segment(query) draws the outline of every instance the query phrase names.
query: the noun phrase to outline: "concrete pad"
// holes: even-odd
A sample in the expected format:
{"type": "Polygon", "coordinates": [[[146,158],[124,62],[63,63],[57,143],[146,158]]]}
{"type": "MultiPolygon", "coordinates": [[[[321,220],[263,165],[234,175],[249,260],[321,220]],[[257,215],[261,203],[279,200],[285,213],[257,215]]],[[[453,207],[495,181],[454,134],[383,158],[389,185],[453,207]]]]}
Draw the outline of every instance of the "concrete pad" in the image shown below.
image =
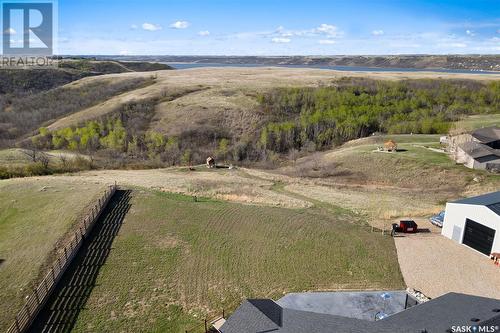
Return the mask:
{"type": "Polygon", "coordinates": [[[318,313],[342,316],[352,318],[374,321],[377,313],[381,312],[390,315],[403,311],[405,307],[407,293],[404,291],[376,291],[372,292],[322,292],[294,293],[288,294],[276,302],[282,307],[287,308],[318,313]],[[385,299],[381,296],[385,293],[391,296],[389,299],[385,299]]]}

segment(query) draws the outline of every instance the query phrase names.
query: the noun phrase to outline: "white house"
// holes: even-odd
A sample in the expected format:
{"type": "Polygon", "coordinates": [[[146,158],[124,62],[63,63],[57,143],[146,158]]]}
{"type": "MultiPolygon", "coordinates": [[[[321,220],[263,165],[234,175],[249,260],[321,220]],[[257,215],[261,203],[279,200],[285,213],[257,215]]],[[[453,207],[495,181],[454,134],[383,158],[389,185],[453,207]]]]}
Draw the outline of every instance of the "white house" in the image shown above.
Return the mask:
{"type": "Polygon", "coordinates": [[[486,255],[496,252],[500,252],[500,191],[492,193],[447,203],[445,216],[442,231],[442,235],[457,242],[468,246],[486,255]]]}

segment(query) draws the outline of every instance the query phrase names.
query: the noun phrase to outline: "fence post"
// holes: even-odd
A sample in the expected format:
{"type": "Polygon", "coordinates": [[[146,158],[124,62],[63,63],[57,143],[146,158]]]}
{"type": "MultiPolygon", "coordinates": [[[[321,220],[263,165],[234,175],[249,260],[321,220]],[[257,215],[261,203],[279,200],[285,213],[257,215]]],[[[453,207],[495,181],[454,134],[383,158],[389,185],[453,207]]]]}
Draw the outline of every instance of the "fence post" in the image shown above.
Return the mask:
{"type": "Polygon", "coordinates": [[[28,318],[32,317],[31,316],[30,311],[28,305],[29,304],[25,304],[25,310],[28,318]]]}
{"type": "Polygon", "coordinates": [[[18,318],[16,315],[15,324],[15,325],[17,332],[21,332],[19,323],[18,318]]]}
{"type": "Polygon", "coordinates": [[[34,290],[34,294],[37,301],[37,302],[38,307],[41,303],[40,298],[38,293],[38,289],[36,287],[34,290]]]}
{"type": "Polygon", "coordinates": [[[208,333],[208,330],[207,319],[204,320],[205,328],[205,333],[208,333]]]}
{"type": "Polygon", "coordinates": [[[59,273],[60,272],[62,271],[62,267],[60,259],[60,257],[58,257],[57,260],[58,265],[59,269],[59,273]]]}
{"type": "Polygon", "coordinates": [[[44,284],[47,296],[49,293],[49,291],[47,279],[45,277],[44,282],[44,284]]]}

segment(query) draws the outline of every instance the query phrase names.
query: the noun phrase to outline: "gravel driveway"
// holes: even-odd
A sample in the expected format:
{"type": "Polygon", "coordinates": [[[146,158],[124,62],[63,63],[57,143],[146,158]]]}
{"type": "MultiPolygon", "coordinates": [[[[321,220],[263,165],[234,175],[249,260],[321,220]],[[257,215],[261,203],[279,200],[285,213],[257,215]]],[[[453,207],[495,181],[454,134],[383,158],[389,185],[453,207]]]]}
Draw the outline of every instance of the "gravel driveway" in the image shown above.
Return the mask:
{"type": "Polygon", "coordinates": [[[428,296],[434,298],[449,292],[456,292],[500,299],[500,268],[494,265],[490,259],[463,245],[457,243],[440,235],[436,229],[429,227],[433,232],[425,234],[407,235],[395,238],[399,262],[404,279],[408,287],[419,290],[428,296]]]}

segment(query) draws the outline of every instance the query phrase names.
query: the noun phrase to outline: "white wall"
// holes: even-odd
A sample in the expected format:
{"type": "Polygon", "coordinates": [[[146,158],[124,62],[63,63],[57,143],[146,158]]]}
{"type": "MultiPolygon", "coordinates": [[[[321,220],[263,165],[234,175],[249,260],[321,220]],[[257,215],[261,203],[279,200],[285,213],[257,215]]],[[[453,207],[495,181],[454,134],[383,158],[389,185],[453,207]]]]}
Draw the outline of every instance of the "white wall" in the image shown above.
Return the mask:
{"type": "Polygon", "coordinates": [[[442,235],[446,237],[462,243],[466,219],[468,218],[474,221],[496,230],[494,242],[493,243],[492,252],[500,252],[500,216],[485,206],[473,205],[454,203],[447,203],[445,217],[442,230],[442,235]],[[460,227],[460,233],[454,235],[454,226],[460,227]]]}

